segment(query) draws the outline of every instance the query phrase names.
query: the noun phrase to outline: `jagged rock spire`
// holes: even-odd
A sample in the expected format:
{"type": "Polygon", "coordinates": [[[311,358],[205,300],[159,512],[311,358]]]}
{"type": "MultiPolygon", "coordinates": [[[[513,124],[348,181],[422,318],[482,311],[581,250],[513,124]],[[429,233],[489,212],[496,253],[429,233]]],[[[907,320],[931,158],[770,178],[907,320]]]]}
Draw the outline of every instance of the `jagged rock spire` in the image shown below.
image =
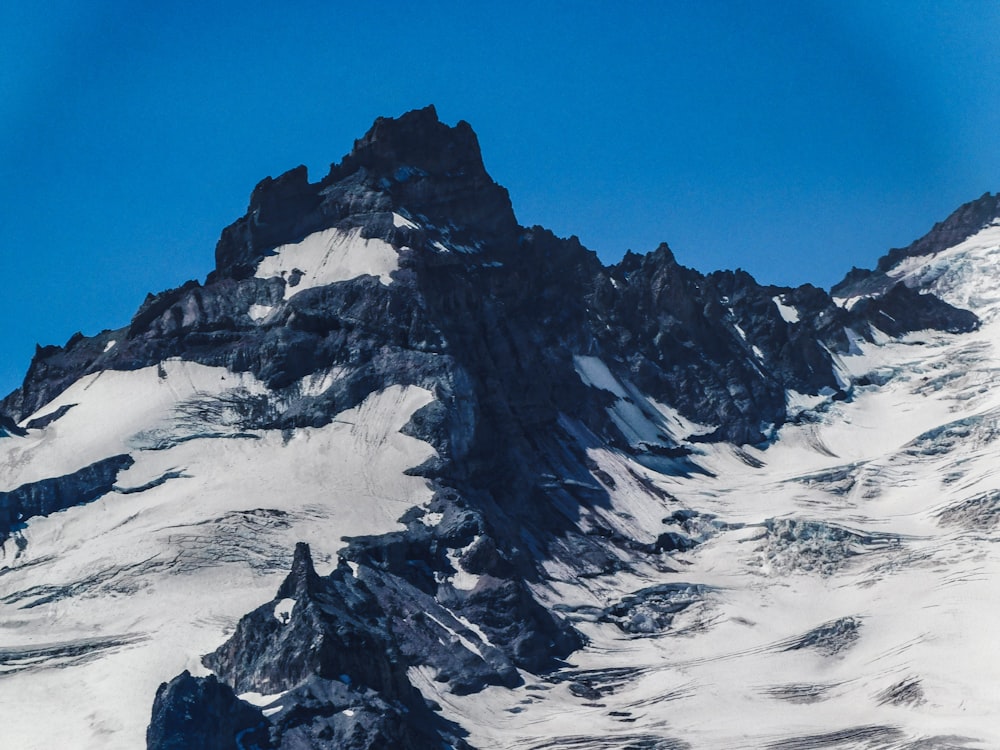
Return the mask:
{"type": "Polygon", "coordinates": [[[341,178],[362,166],[381,173],[390,172],[405,166],[439,176],[452,173],[486,174],[477,137],[470,125],[464,120],[451,127],[439,121],[434,105],[408,112],[398,118],[379,117],[363,137],[355,141],[353,149],[339,165],[333,165],[330,177],[341,178]]]}
{"type": "Polygon", "coordinates": [[[279,589],[277,598],[291,598],[297,600],[313,593],[319,588],[320,578],[315,570],[309,545],[303,542],[297,542],[295,549],[291,569],[289,574],[279,589]]]}
{"type": "Polygon", "coordinates": [[[354,148],[318,183],[309,183],[306,167],[297,167],[275,178],[265,178],[254,188],[246,214],[224,230],[216,248],[216,270],[213,276],[240,278],[250,275],[259,259],[276,246],[301,240],[305,235],[343,223],[366,227],[374,214],[401,210],[424,217],[429,223],[469,230],[481,239],[511,236],[519,230],[507,191],[492,180],[484,168],[477,136],[465,120],[452,127],[440,122],[433,105],[395,118],[378,118],[366,135],[354,142],[354,148]]]}

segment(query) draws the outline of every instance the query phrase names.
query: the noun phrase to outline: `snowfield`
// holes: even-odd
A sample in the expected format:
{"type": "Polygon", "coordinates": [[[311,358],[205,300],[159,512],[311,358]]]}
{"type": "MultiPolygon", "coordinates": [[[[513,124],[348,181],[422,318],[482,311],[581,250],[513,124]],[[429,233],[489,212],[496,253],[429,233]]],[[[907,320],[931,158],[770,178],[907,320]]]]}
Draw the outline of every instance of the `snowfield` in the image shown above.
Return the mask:
{"type": "MultiPolygon", "coordinates": [[[[858,388],[851,402],[801,403],[810,418],[786,426],[768,449],[706,445],[694,459],[706,474],[660,476],[618,452],[601,450],[590,455],[615,480],[614,507],[602,520],[644,542],[678,509],[695,513],[675,529],[705,542],[655,565],[613,578],[580,579],[551,565],[552,584],[538,589],[539,596],[569,615],[591,641],[554,680],[529,680],[524,688],[460,697],[446,693],[426,673],[414,672],[422,689],[445,707],[445,713],[473,731],[468,741],[479,748],[802,748],[1000,748],[1000,646],[991,627],[1000,615],[995,583],[1000,579],[1000,347],[1000,292],[1000,227],[990,227],[948,252],[905,261],[893,275],[914,281],[934,273],[933,291],[956,305],[968,305],[986,322],[978,332],[959,336],[919,332],[898,343],[864,344],[841,365],[855,376],[877,371],[888,384],[858,388]],[[629,593],[668,583],[687,583],[691,601],[650,634],[596,621],[588,614],[622,600],[629,593]],[[643,489],[635,474],[651,479],[670,496],[658,497],[643,489]]],[[[580,378],[621,398],[626,390],[595,357],[577,357],[580,378]]],[[[632,622],[648,626],[650,612],[638,612],[632,622]]]]}
{"type": "Polygon", "coordinates": [[[255,392],[261,387],[245,376],[186,362],[168,361],[159,375],[156,367],[132,372],[107,372],[81,380],[42,411],[68,403],[76,404],[61,418],[23,440],[2,442],[3,476],[9,488],[41,477],[63,475],[106,456],[129,451],[136,463],[119,474],[115,490],[93,503],[30,520],[19,543],[8,539],[0,563],[0,703],[4,708],[3,747],[142,748],[157,685],[183,670],[205,675],[199,658],[223,642],[242,615],[269,599],[287,573],[296,541],[308,541],[322,573],[333,567],[344,536],[374,534],[403,528],[396,520],[409,508],[431,499],[425,480],[402,473],[435,455],[428,444],[398,432],[413,413],[432,399],[423,389],[395,387],[376,393],[323,428],[245,433],[226,423],[225,414],[208,407],[226,394],[255,392]],[[53,696],[59,696],[59,721],[52,721],[53,696]]]}
{"type": "MultiPolygon", "coordinates": [[[[467,730],[475,748],[790,750],[817,748],[1000,748],[1000,643],[992,628],[1000,615],[1000,291],[1000,226],[991,226],[943,254],[904,260],[891,274],[977,312],[984,326],[961,336],[922,331],[898,341],[863,342],[837,361],[844,376],[883,384],[855,387],[851,400],[788,393],[795,417],[766,449],[699,443],[685,463],[652,454],[648,461],[613,447],[589,448],[594,485],[606,489],[612,504],[583,514],[581,525],[602,525],[645,545],[669,530],[698,544],[630,559],[619,573],[585,578],[558,560],[546,563],[549,580],[534,586],[539,599],[572,621],[590,642],[552,676],[525,675],[525,686],[457,697],[423,667],[410,670],[415,684],[467,730]]],[[[118,475],[114,489],[92,503],[33,519],[4,545],[0,564],[0,695],[3,747],[122,750],[142,747],[156,687],[185,669],[205,675],[199,657],[221,645],[243,614],[272,599],[289,566],[296,541],[308,542],[322,575],[334,567],[342,537],[400,530],[399,516],[432,498],[427,480],[404,473],[435,456],[430,445],[399,431],[433,396],[421,388],[396,386],[374,393],[324,427],[281,432],[245,429],[238,419],[240,400],[267,395],[264,386],[247,375],[170,359],[158,367],[86,376],[33,416],[65,412],[43,429],[0,441],[0,490],[71,473],[107,457],[128,453],[135,462],[118,475]]],[[[391,245],[330,229],[279,249],[259,263],[257,276],[286,278],[286,298],[303,289],[370,273],[389,285],[397,258],[391,245]]],[[[610,393],[609,412],[632,446],[662,447],[711,430],[644,396],[591,355],[573,360],[582,382],[610,393]]],[[[302,393],[319,393],[344,373],[335,369],[303,380],[302,393]]],[[[585,435],[586,427],[565,415],[561,424],[569,435],[585,435]]],[[[797,322],[799,311],[773,298],[785,321],[797,322]]],[[[273,612],[283,622],[296,605],[287,598],[273,612]]],[[[471,589],[479,579],[460,572],[453,585],[471,589]]],[[[262,320],[271,309],[258,306],[250,314],[262,320]]],[[[264,705],[279,696],[247,696],[264,705]]]]}
{"type": "MultiPolygon", "coordinates": [[[[286,300],[304,290],[351,279],[364,275],[378,276],[383,285],[392,284],[391,273],[398,269],[398,252],[384,240],[362,238],[360,228],[348,231],[332,228],[310,234],[299,243],[280,246],[258,264],[255,276],[264,279],[275,277],[283,278],[286,283],[284,296],[286,300]]],[[[258,309],[251,313],[255,316],[267,313],[258,309]]]]}

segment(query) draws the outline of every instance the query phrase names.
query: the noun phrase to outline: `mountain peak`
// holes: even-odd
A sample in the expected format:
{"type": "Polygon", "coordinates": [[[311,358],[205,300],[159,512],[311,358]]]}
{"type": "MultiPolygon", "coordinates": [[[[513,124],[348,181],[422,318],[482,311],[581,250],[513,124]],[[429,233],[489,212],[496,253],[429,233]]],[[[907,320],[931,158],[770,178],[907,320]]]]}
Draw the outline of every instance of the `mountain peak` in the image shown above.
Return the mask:
{"type": "Polygon", "coordinates": [[[936,223],[928,233],[905,248],[893,248],[877,262],[877,271],[884,272],[889,270],[903,258],[916,256],[929,255],[958,244],[979,231],[992,221],[1000,217],[1000,193],[994,195],[987,191],[979,198],[962,205],[943,221],[936,223]]]}
{"type": "Polygon", "coordinates": [[[298,599],[306,597],[314,592],[319,584],[319,577],[315,570],[309,545],[303,542],[297,542],[295,549],[291,570],[278,591],[278,598],[291,598],[298,599]]]}
{"type": "Polygon", "coordinates": [[[905,247],[891,249],[879,259],[874,270],[854,268],[839,282],[831,288],[831,294],[837,297],[845,298],[885,294],[900,279],[899,267],[908,259],[924,259],[917,262],[925,266],[932,261],[939,267],[937,271],[919,276],[908,273],[907,286],[920,286],[930,289],[926,285],[935,282],[942,273],[942,259],[932,260],[941,253],[961,245],[984,230],[1000,218],[1000,194],[986,192],[979,198],[962,205],[942,221],[935,223],[929,232],[905,247]]]}
{"type": "Polygon", "coordinates": [[[340,163],[333,164],[327,176],[317,183],[309,183],[305,167],[297,167],[276,178],[265,178],[254,188],[246,214],[224,229],[216,248],[216,276],[240,278],[251,275],[258,262],[277,246],[301,241],[309,234],[343,224],[360,227],[370,221],[372,216],[400,210],[425,219],[428,224],[454,227],[453,237],[458,241],[464,229],[484,238],[511,238],[519,229],[507,191],[490,178],[483,163],[478,140],[470,125],[462,120],[452,127],[441,122],[433,105],[393,118],[380,117],[340,163]]]}
{"type": "Polygon", "coordinates": [[[379,117],[363,137],[355,141],[353,149],[340,164],[333,167],[327,180],[342,178],[362,167],[381,173],[395,173],[402,169],[409,168],[435,175],[445,175],[451,173],[464,173],[486,176],[477,137],[468,122],[460,121],[454,126],[447,125],[439,120],[435,107],[430,105],[424,108],[410,111],[397,118],[379,117]]]}

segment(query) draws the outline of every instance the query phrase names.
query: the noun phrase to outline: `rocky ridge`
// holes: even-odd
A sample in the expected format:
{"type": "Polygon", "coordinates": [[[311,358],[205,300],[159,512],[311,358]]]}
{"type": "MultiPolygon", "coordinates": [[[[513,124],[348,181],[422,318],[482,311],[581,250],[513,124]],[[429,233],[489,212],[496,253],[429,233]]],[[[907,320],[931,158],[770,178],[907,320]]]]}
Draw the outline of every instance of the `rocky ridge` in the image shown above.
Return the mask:
{"type": "MultiPolygon", "coordinates": [[[[305,546],[297,548],[291,573],[272,601],[244,617],[230,639],[204,660],[218,677],[179,676],[156,695],[148,747],[352,748],[462,746],[462,729],[435,717],[411,679],[413,668],[428,669],[455,694],[475,693],[489,686],[512,687],[556,667],[584,641],[570,622],[541,603],[534,587],[545,583],[545,563],[558,560],[584,577],[614,573],[641,558],[648,565],[670,567],[670,553],[699,544],[696,532],[657,531],[653,541],[638,539],[602,520],[617,482],[590,459],[588,448],[607,445],[662,473],[698,472],[693,447],[708,440],[764,446],[789,418],[789,391],[825,400],[850,400],[857,385],[837,362],[861,342],[927,329],[956,332],[975,330],[977,316],[904,284],[874,283],[864,275],[865,298],[848,309],[818,287],[766,287],[742,271],[703,274],[679,265],[667,245],[606,268],[575,239],[517,225],[508,196],[485,172],[475,134],[465,122],[448,128],[430,108],[379,121],[317,184],[300,167],[256,186],[246,214],[224,230],[216,249],[216,269],[206,278],[148,298],[127,327],[90,337],[75,336],[63,347],[38,348],[22,387],[0,403],[7,433],[84,376],[106,370],[136,370],[176,358],[254,375],[268,390],[229,403],[242,430],[286,431],[324,425],[374,392],[397,385],[420,386],[435,396],[403,430],[432,444],[437,455],[416,470],[434,490],[432,503],[403,516],[406,532],[349,539],[333,572],[318,576],[305,546]],[[327,230],[389,245],[399,257],[389,283],[369,274],[299,289],[304,271],[261,278],[261,263],[327,230]],[[304,377],[341,367],[344,374],[320,393],[303,392],[304,377]],[[237,698],[243,693],[280,694],[265,711],[237,698]],[[458,573],[475,579],[469,590],[449,584],[458,573]],[[664,405],[683,419],[666,419],[664,405]]],[[[678,605],[673,591],[654,589],[599,614],[638,630],[668,621],[678,605]]],[[[55,479],[60,507],[91,501],[95,471],[110,488],[119,465],[55,479]]],[[[967,231],[996,208],[977,203],[904,252],[920,253],[967,231]]],[[[52,488],[37,482],[0,495],[9,534],[35,514],[23,498],[47,497],[52,488]]]]}

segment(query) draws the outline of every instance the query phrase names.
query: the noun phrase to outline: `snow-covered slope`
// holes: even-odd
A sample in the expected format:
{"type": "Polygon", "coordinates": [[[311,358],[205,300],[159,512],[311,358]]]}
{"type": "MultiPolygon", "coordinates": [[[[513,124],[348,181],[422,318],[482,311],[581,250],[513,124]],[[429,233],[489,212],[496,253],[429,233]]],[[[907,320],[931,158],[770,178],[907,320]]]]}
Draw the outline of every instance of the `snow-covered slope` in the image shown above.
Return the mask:
{"type": "Polygon", "coordinates": [[[607,268],[577,242],[517,225],[506,192],[486,175],[471,128],[445,126],[430,108],[377,124],[323,180],[310,184],[303,167],[259,184],[245,216],[223,231],[209,279],[149,297],[127,327],[39,349],[22,386],[0,407],[0,698],[4,748],[232,747],[259,750],[423,748],[987,748],[1000,746],[995,710],[1000,659],[991,635],[1000,519],[1000,293],[1000,211],[988,195],[868,272],[853,271],[836,292],[763,286],[743,272],[700,273],[678,265],[667,245],[607,268]]]}
{"type": "Polygon", "coordinates": [[[66,404],[74,404],[60,419],[20,440],[4,442],[2,477],[8,488],[43,478],[64,475],[109,456],[127,453],[135,463],[119,473],[112,490],[93,503],[34,518],[4,544],[0,573],[0,701],[4,708],[4,747],[136,748],[143,745],[152,694],[163,680],[186,668],[201,675],[200,656],[216,647],[232,630],[239,616],[265,602],[286,574],[296,541],[308,541],[317,560],[329,567],[346,535],[375,534],[402,528],[396,521],[407,509],[430,500],[426,481],[403,473],[434,455],[429,444],[398,432],[416,410],[431,402],[430,394],[419,388],[394,387],[375,393],[322,428],[304,428],[291,433],[241,430],[233,417],[238,402],[264,390],[252,377],[186,362],[172,361],[133,372],[106,372],[84,378],[42,411],[51,412],[66,404]]]}
{"type": "MultiPolygon", "coordinates": [[[[768,448],[707,445],[693,458],[704,474],[665,477],[631,464],[665,493],[613,492],[615,514],[630,518],[673,517],[673,529],[703,543],[663,561],[612,579],[576,579],[571,571],[544,586],[546,600],[570,615],[590,641],[555,678],[513,691],[491,688],[485,696],[459,698],[442,693],[430,679],[420,684],[471,732],[475,747],[588,748],[667,747],[724,748],[1000,748],[997,705],[1000,653],[992,627],[1000,613],[995,588],[1000,576],[1000,387],[1000,303],[993,280],[1000,278],[1000,234],[990,226],[953,248],[932,257],[909,258],[888,272],[961,305],[968,305],[986,322],[979,331],[959,336],[921,331],[895,343],[867,344],[841,362],[856,379],[869,374],[885,385],[858,387],[851,402],[827,402],[800,424],[787,424],[768,448]],[[617,604],[622,614],[609,620],[601,614],[617,604]],[[653,597],[634,596],[661,587],[653,597]]],[[[589,363],[580,376],[607,390],[619,390],[589,363]]]]}

